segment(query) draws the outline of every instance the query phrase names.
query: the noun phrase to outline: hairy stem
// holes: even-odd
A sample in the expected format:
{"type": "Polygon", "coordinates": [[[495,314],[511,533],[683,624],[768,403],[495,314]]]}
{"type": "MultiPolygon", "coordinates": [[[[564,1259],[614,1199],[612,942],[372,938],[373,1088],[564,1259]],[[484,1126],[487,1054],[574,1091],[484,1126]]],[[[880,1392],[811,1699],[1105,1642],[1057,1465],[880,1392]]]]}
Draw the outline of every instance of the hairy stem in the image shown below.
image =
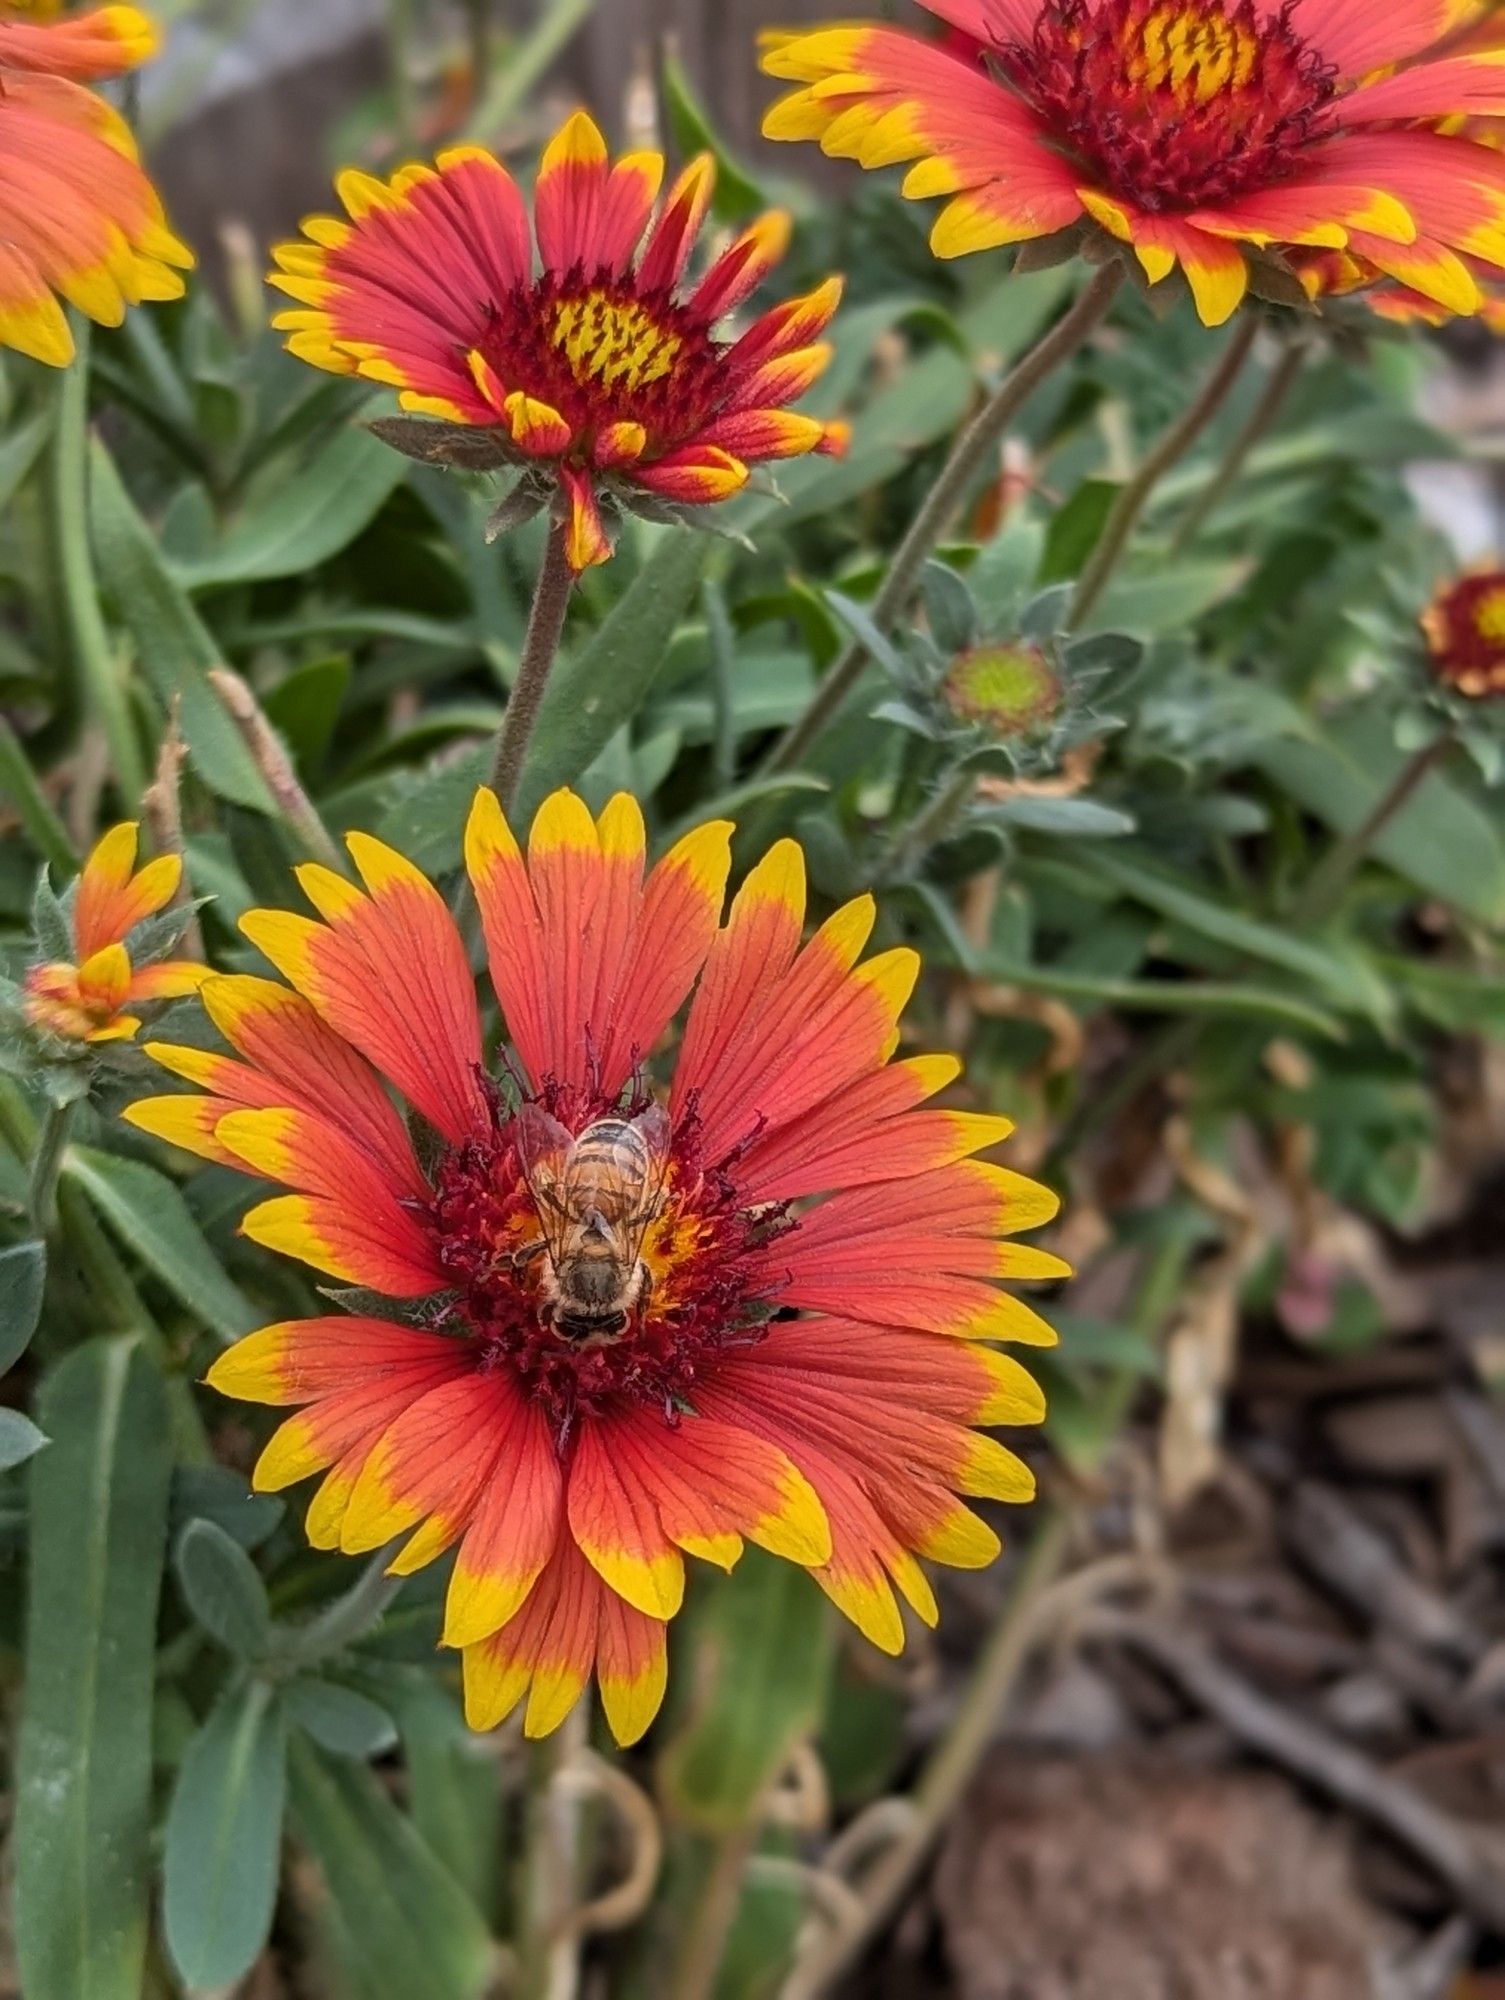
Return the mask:
{"type": "Polygon", "coordinates": [[[36,1236],[44,1239],[51,1233],[57,1218],[57,1188],[65,1151],[77,1108],[77,1102],[49,1105],[43,1119],[32,1160],[27,1202],[29,1221],[36,1236]]]}
{"type": "Polygon", "coordinates": [[[86,330],[79,329],[77,361],[60,374],[57,419],[52,440],[47,494],[50,532],[68,632],[84,683],[87,710],[97,717],[109,751],[113,777],[121,802],[133,812],[150,776],[130,711],[127,686],[101,613],[89,532],[88,487],[88,339],[86,330]]]}
{"type": "Polygon", "coordinates": [[[1093,553],[1081,575],[1071,611],[1070,628],[1078,630],[1099,603],[1131,541],[1132,535],[1160,479],[1183,457],[1219,411],[1247,361],[1259,326],[1252,315],[1245,317],[1197,395],[1145,455],[1137,471],[1118,493],[1093,553]]]}
{"type": "MultiPolygon", "coordinates": [[[[1116,261],[1099,268],[1067,313],[1022,358],[958,438],[950,456],[898,548],[870,613],[880,631],[892,628],[911,602],[923,567],[1022,407],[1041,383],[1084,345],[1106,314],[1124,276],[1116,261]]],[[[768,759],[766,769],[779,772],[796,766],[840,712],[867,665],[867,651],[859,640],[849,643],[828,671],[802,717],[789,730],[768,759]]]]}
{"type": "Polygon", "coordinates": [[[516,677],[497,739],[490,780],[505,810],[511,811],[525,766],[527,753],[549,677],[562,638],[574,577],[566,555],[564,524],[553,524],[539,574],[516,677]]]}
{"type": "Polygon", "coordinates": [[[1252,451],[1264,439],[1283,409],[1305,365],[1308,350],[1296,341],[1289,341],[1248,418],[1230,442],[1224,454],[1199,495],[1192,501],[1176,530],[1170,549],[1173,555],[1183,552],[1207,525],[1240,476],[1252,451]]]}

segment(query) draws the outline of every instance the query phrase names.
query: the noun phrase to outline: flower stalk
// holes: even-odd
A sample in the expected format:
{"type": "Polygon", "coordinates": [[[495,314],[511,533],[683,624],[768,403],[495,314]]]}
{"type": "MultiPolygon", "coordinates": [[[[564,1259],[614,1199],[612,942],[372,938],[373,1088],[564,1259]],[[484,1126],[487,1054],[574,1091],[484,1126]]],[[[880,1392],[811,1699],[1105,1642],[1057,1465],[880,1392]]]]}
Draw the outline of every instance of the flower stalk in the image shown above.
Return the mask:
{"type": "Polygon", "coordinates": [[[1225,453],[1201,491],[1187,509],[1173,536],[1170,553],[1174,556],[1183,553],[1210,522],[1228,493],[1236,484],[1254,450],[1265,438],[1284,409],[1307,360],[1307,348],[1293,339],[1286,346],[1248,418],[1229,443],[1225,453]]]}
{"type": "Polygon", "coordinates": [[[567,555],[567,526],[562,522],[552,523],[537,582],[517,672],[497,739],[489,781],[506,809],[513,807],[525,766],[527,754],[549,678],[564,631],[575,576],[567,555]]]}
{"type": "Polygon", "coordinates": [[[1069,620],[1069,630],[1079,630],[1099,604],[1129,546],[1135,530],[1160,480],[1176,465],[1212,422],[1241,374],[1254,345],[1259,323],[1253,316],[1245,317],[1194,399],[1146,453],[1137,471],[1118,493],[1098,541],[1080,577],[1069,620]]]}
{"type": "Polygon", "coordinates": [[[77,1099],[65,1103],[50,1103],[41,1125],[32,1161],[27,1203],[28,1218],[36,1236],[45,1239],[56,1225],[58,1182],[77,1109],[77,1099]]]}
{"type": "Polygon", "coordinates": [[[235,723],[271,793],[283,822],[308,854],[338,872],[348,872],[346,861],[296,774],[292,760],[248,683],[228,668],[210,668],[209,678],[235,723]]]}
{"type": "MultiPolygon", "coordinates": [[[[1104,319],[1123,280],[1122,267],[1116,261],[1100,267],[1071,307],[1019,362],[963,432],[900,545],[870,612],[879,631],[891,630],[911,603],[924,566],[1013,422],[1037,387],[1082,348],[1104,319]]],[[[789,730],[766,762],[769,772],[796,767],[838,715],[868,666],[867,648],[855,639],[839,654],[802,717],[789,730]]]]}
{"type": "Polygon", "coordinates": [[[1429,775],[1440,765],[1455,745],[1452,731],[1444,729],[1434,740],[1418,749],[1408,760],[1363,822],[1333,845],[1308,880],[1291,913],[1291,922],[1298,930],[1322,923],[1336,908],[1343,892],[1382,834],[1408,804],[1429,775]]]}

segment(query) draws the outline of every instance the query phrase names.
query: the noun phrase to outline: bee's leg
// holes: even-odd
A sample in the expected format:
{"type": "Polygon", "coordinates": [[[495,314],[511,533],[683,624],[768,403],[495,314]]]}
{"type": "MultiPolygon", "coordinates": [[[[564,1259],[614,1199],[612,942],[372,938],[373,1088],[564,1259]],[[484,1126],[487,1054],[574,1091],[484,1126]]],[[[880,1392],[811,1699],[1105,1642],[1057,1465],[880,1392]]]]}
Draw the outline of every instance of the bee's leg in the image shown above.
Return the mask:
{"type": "Polygon", "coordinates": [[[640,1282],[636,1302],[637,1313],[640,1319],[647,1314],[653,1295],[653,1274],[646,1264],[640,1264],[640,1282]]]}
{"type": "Polygon", "coordinates": [[[516,1268],[533,1261],[547,1251],[546,1239],[540,1238],[535,1241],[521,1247],[510,1254],[509,1262],[516,1268]]]}

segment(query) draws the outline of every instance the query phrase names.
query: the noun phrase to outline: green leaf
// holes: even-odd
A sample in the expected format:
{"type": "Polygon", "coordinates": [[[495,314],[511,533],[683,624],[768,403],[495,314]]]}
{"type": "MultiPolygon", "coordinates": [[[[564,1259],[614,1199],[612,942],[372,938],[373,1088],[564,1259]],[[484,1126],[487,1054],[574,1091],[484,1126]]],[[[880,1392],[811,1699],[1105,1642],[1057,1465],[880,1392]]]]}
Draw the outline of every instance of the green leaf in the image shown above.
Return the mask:
{"type": "Polygon", "coordinates": [[[160,1374],[134,1339],[93,1340],[71,1352],[44,1382],[37,1411],[52,1446],[37,1457],[30,1472],[32,1540],[17,1797],[15,1919],[22,1985],[29,2000],[138,2000],[143,1988],[149,1885],[152,1701],[157,1608],[166,1532],[170,1456],[168,1404],[160,1374]]]}
{"type": "Polygon", "coordinates": [[[395,1670],[381,1691],[400,1727],[411,1814],[419,1834],[484,1912],[494,1903],[500,1872],[504,1809],[489,1742],[468,1729],[455,1694],[426,1667],[395,1670]]]}
{"type": "Polygon", "coordinates": [[[83,1146],[69,1149],[63,1176],[79,1185],[128,1249],[132,1249],[190,1311],[228,1344],[256,1327],[260,1317],[224,1272],[175,1183],[147,1164],[83,1146]]]}
{"type": "Polygon", "coordinates": [[[712,536],[677,527],[663,534],[629,587],[586,646],[557,664],[547,686],[529,749],[518,800],[517,819],[525,826],[546,795],[578,778],[607,745],[616,730],[638,713],[665,661],[676,628],[694,600],[707,567],[720,551],[712,536]]]}
{"type": "Polygon", "coordinates": [[[971,817],[973,823],[981,821],[1069,837],[1109,838],[1130,835],[1137,829],[1135,819],[1125,812],[1090,799],[1078,797],[1020,794],[971,817]]]}
{"type": "Polygon", "coordinates": [[[1098,541],[1120,490],[1114,483],[1091,478],[1083,483],[1050,520],[1037,580],[1041,585],[1062,582],[1078,576],[1098,541]]]}
{"type": "Polygon", "coordinates": [[[735,160],[714,130],[677,57],[671,51],[663,62],[664,101],[671,131],[681,154],[687,157],[708,151],[716,162],[716,181],[712,203],[713,213],[719,220],[733,224],[747,221],[771,205],[766,194],[753,177],[735,160]]]}
{"type": "Polygon", "coordinates": [[[398,1731],[393,1719],[374,1700],[338,1683],[306,1676],[288,1683],[286,1699],[289,1718],[325,1749],[336,1755],[366,1760],[382,1755],[396,1743],[398,1731]]]}
{"type": "Polygon", "coordinates": [[[1241,583],[1248,571],[1248,562],[1237,560],[1196,560],[1160,564],[1149,574],[1116,578],[1086,624],[1089,631],[1116,631],[1144,639],[1178,633],[1226,597],[1241,583]]]}
{"type": "Polygon", "coordinates": [[[352,426],[340,433],[295,475],[269,488],[264,499],[241,518],[213,551],[198,561],[173,565],[177,586],[192,593],[211,587],[304,575],[346,548],[368,527],[407,472],[403,458],[362,427],[352,426]]]}
{"type": "Polygon", "coordinates": [[[163,1907],[168,1951],[181,1978],[189,1988],[230,1989],[246,1973],[264,1947],[275,1907],[286,1782],[286,1721],[279,1698],[267,1682],[253,1678],[223,1696],[186,1750],[172,1794],[165,1831],[163,1907]]]}
{"type": "Polygon", "coordinates": [[[1094,849],[1082,851],[1091,868],[1137,902],[1235,952],[1275,965],[1304,978],[1334,1002],[1364,1012],[1384,1011],[1394,1005],[1383,984],[1352,961],[1318,944],[1252,916],[1187,885],[1183,881],[1133,860],[1094,849]]]}
{"type": "MultiPolygon", "coordinates": [[[[1505,842],[1496,823],[1456,785],[1434,771],[1375,841],[1374,852],[1401,877],[1452,906],[1495,926],[1505,922],[1505,842]]],[[[1305,737],[1273,737],[1253,747],[1252,762],[1339,837],[1361,826],[1399,774],[1405,756],[1395,748],[1388,719],[1376,708],[1348,710],[1331,734],[1319,734],[1314,725],[1305,737]]]]}
{"type": "Polygon", "coordinates": [[[196,773],[221,797],[271,815],[276,810],[265,782],[206,673],[222,663],[220,649],[168,569],[152,531],[135,506],[106,448],[96,439],[91,455],[91,521],[101,585],[133,639],[140,667],[165,710],[175,704],[196,773]]]}
{"type": "Polygon", "coordinates": [[[1131,1012],[1207,1014],[1213,1017],[1271,1022],[1332,1040],[1344,1040],[1343,1025],[1331,1014],[1305,1000],[1266,986],[1200,979],[1152,980],[1110,977],[1033,964],[993,952],[976,968],[981,977],[1048,993],[1091,1006],[1116,1008],[1131,1012]]]}
{"type": "Polygon", "coordinates": [[[835,1646],[828,1604],[807,1576],[796,1566],[750,1549],[734,1573],[705,1591],[691,1633],[696,1659],[679,1669],[693,1692],[690,1717],[665,1750],[660,1775],[662,1793],[672,1813],[707,1832],[728,1831],[747,1824],[795,1745],[819,1726],[835,1646]]]}
{"type": "Polygon", "coordinates": [[[274,1495],[253,1493],[243,1474],[221,1465],[180,1465],[174,1471],[172,1491],[172,1523],[177,1534],[193,1520],[201,1518],[210,1520],[248,1552],[260,1546],[273,1533],[286,1513],[284,1502],[274,1495]]]}
{"type": "Polygon", "coordinates": [[[193,1520],[180,1535],[175,1552],[176,1572],[185,1602],[196,1622],[234,1656],[252,1662],[264,1659],[270,1649],[271,1625],[266,1590],[258,1570],[240,1544],[210,1519],[193,1520]]]}
{"type": "Polygon", "coordinates": [[[486,1928],[474,1904],[437,1859],[373,1773],[349,1758],[329,1758],[295,1735],[290,1750],[291,1813],[297,1835],[321,1869],[338,1922],[338,1934],[354,1983],[365,2000],[478,2000],[490,1976],[491,1947],[486,1928]]]}
{"type": "Polygon", "coordinates": [[[263,698],[264,712],[288,745],[298,762],[306,767],[317,764],[329,747],[351,677],[350,661],[343,656],[313,661],[293,672],[263,698]]]}
{"type": "Polygon", "coordinates": [[[36,1330],[42,1306],[47,1266],[46,1247],[42,1241],[25,1241],[0,1251],[0,1373],[8,1371],[26,1349],[36,1330]]]}
{"type": "Polygon", "coordinates": [[[22,1412],[8,1408],[0,1408],[0,1472],[11,1470],[31,1458],[49,1442],[44,1433],[22,1412]]]}

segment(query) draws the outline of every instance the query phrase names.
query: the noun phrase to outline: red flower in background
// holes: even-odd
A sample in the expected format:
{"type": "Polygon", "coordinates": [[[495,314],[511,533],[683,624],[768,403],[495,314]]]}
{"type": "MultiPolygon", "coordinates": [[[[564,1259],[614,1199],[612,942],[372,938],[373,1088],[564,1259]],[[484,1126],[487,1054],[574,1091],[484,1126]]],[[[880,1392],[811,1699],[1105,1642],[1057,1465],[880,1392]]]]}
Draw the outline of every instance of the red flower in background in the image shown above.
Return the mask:
{"type": "Polygon", "coordinates": [[[0,0],[0,344],[56,366],[69,363],[75,346],[62,305],[66,302],[100,324],[118,325],[130,304],[180,297],[192,255],[166,227],[159,197],[139,163],[134,138],[120,115],[86,84],[138,67],[156,49],[156,30],[134,6],[109,6],[58,21],[35,19],[36,9],[0,0]]]}
{"type": "Polygon", "coordinates": [[[1206,323],[1226,321],[1247,295],[1251,261],[1299,247],[1347,250],[1455,314],[1479,310],[1482,291],[1465,258],[1505,266],[1505,161],[1467,135],[1429,129],[1449,120],[1505,113],[1505,58],[1495,51],[1452,53],[1440,43],[1474,9],[1473,0],[1018,0],[923,0],[947,24],[986,45],[986,67],[893,28],[857,26],[770,37],[764,67],[801,87],[772,108],[764,129],[774,139],[818,139],[826,151],[875,167],[911,161],[905,194],[949,197],[932,234],[937,255],[955,256],[1089,226],[1131,247],[1152,284],[1182,268],[1206,323]]]}
{"type": "Polygon", "coordinates": [[[477,147],[440,154],[436,167],[406,166],[387,184],[351,170],[337,184],[351,221],[321,217],[304,224],[308,241],[281,245],[272,282],[302,304],[277,318],[291,352],[316,366],[396,387],[404,409],[483,433],[496,458],[529,469],[556,491],[568,522],[568,560],[578,572],[613,552],[599,503],[602,491],[694,506],[726,499],[746,485],[752,463],[844,448],[845,428],[788,409],[825,370],[831,351],[820,339],[841,297],[837,280],[766,313],[734,340],[716,331],[776,266],[788,239],[788,218],[775,211],[753,223],[688,291],[682,282],[709,208],[716,170],[708,155],[691,162],[654,215],[665,162],[656,152],[631,153],[612,166],[600,130],[583,112],[571,118],[546,149],[537,179],[532,228],[522,195],[501,162],[477,147]]]}
{"type": "Polygon", "coordinates": [[[1505,570],[1496,564],[1486,564],[1442,588],[1422,618],[1432,669],[1443,682],[1471,700],[1505,696],[1505,570]]]}
{"type": "Polygon", "coordinates": [[[254,911],[243,929],[289,981],[216,977],[202,997],[231,1054],[154,1044],[149,1053],[205,1094],[162,1096],[131,1107],[134,1123],[195,1152],[289,1186],[245,1217],[248,1236],[394,1301],[391,1317],[340,1314],[268,1327],[227,1352],[209,1377],[226,1394],[303,1408],[276,1432],[255,1470],[263,1489],[323,1475],[306,1520],[314,1544],[360,1552],[408,1536],[392,1567],[406,1574],[455,1546],[444,1638],[464,1650],[467,1714],[490,1727],[526,1695],[529,1733],[556,1727],[595,1672],[617,1737],[631,1741],[651,1722],[665,1687],[665,1623],[680,1606],[686,1553],[730,1568],[748,1539],[804,1566],[875,1644],[896,1653],[905,1634],[895,1592],[931,1621],[936,1604],[918,1558],[979,1567],[998,1551],[996,1533],[957,1496],[1028,1499],[1031,1473],[977,1424],[1038,1422],[1044,1403],[1030,1375],[990,1343],[1053,1341],[1047,1324],[993,1281],[1063,1276],[1056,1257],[1002,1239],[1049,1220],[1058,1205],[1047,1189],[973,1156],[1006,1136],[1008,1121],[929,1106],[960,1070],[950,1056],[894,1058],[898,1020],[919,968],[906,948],[861,959],[876,915],[870,897],[843,907],[805,944],[801,850],[780,841],[747,878],[722,922],[731,828],[721,821],[691,832],[649,871],[640,809],[621,795],[596,819],[567,791],[544,804],[523,854],[492,793],[479,793],[464,844],[512,1054],[492,1080],[466,951],[440,895],[411,864],[372,838],[349,838],[362,888],[319,866],[298,871],[319,919],[254,911]],[[670,1088],[655,1099],[642,1068],[689,997],[670,1088]]]}

